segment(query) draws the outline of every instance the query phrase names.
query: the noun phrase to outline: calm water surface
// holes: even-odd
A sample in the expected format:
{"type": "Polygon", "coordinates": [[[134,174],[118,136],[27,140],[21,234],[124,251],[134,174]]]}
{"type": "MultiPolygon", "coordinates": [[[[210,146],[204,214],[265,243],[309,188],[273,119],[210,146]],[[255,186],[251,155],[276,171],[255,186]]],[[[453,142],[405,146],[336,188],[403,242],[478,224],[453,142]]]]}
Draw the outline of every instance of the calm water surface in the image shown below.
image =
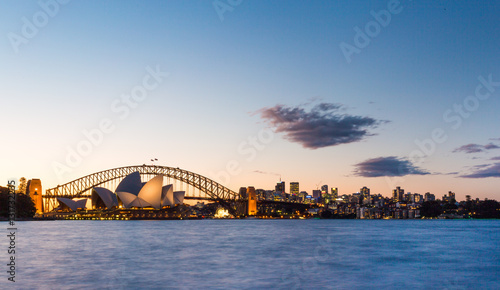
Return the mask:
{"type": "MultiPolygon", "coordinates": [[[[234,220],[180,220],[176,221],[65,221],[17,222],[17,281],[14,289],[185,289],[267,289],[359,289],[363,288],[394,289],[500,289],[500,221],[496,220],[415,220],[234,220]]],[[[7,281],[7,274],[3,271],[0,289],[15,284],[7,281]]],[[[0,240],[1,247],[7,249],[7,237],[0,240]]],[[[7,263],[6,251],[2,250],[3,260],[7,263]]],[[[8,224],[0,223],[6,229],[8,224]]]]}

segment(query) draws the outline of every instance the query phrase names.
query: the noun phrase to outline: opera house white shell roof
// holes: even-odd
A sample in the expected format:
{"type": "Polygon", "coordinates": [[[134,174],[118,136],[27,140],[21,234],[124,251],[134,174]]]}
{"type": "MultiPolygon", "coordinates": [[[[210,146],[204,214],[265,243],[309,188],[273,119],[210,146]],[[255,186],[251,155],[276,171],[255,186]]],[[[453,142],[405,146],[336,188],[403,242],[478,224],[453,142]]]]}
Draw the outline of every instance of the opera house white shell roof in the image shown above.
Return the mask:
{"type": "Polygon", "coordinates": [[[92,195],[92,206],[95,207],[102,201],[108,210],[122,202],[124,208],[128,208],[137,207],[141,208],[146,207],[152,207],[156,209],[160,209],[165,206],[170,206],[183,203],[185,194],[185,191],[179,191],[173,192],[173,184],[163,186],[163,176],[161,175],[156,176],[146,183],[142,183],[139,172],[134,172],[124,178],[117,187],[114,195],[110,190],[100,187],[94,187],[92,195]]]}
{"type": "Polygon", "coordinates": [[[105,188],[99,187],[98,187],[93,188],[91,199],[93,208],[94,207],[96,207],[101,200],[107,208],[110,209],[115,206],[119,206],[118,200],[115,194],[111,191],[105,188]]]}
{"type": "Polygon", "coordinates": [[[72,210],[75,211],[78,209],[85,209],[86,207],[87,199],[75,200],[77,201],[67,198],[57,198],[58,202],[59,200],[60,205],[64,205],[68,207],[72,210]]]}

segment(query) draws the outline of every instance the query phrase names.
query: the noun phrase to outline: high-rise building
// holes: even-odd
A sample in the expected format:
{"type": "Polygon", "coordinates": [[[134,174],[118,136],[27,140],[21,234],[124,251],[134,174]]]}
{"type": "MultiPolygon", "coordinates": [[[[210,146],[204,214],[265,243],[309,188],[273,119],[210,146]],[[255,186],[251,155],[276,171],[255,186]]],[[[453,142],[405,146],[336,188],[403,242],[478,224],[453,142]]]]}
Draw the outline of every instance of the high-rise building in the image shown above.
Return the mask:
{"type": "Polygon", "coordinates": [[[252,216],[257,214],[257,197],[256,192],[254,187],[249,187],[247,188],[248,204],[248,215],[252,216]]]}
{"type": "Polygon", "coordinates": [[[242,199],[246,199],[247,197],[247,188],[245,187],[241,187],[239,191],[239,198],[242,199]]]}
{"type": "Polygon", "coordinates": [[[40,214],[43,213],[42,192],[41,180],[39,179],[32,179],[28,181],[26,190],[26,194],[30,196],[34,203],[35,204],[36,212],[40,214]]]}
{"type": "Polygon", "coordinates": [[[412,195],[412,203],[422,203],[423,199],[423,196],[417,193],[416,193],[412,195]]]}
{"type": "Polygon", "coordinates": [[[365,186],[364,187],[360,189],[360,194],[364,196],[366,196],[370,195],[370,189],[365,186]]]}
{"type": "Polygon", "coordinates": [[[395,201],[402,201],[404,196],[404,189],[402,189],[398,186],[399,187],[395,187],[397,188],[393,190],[392,195],[392,199],[395,201]]]}
{"type": "Polygon", "coordinates": [[[328,190],[328,185],[323,185],[321,188],[321,197],[320,202],[324,204],[329,204],[331,201],[331,196],[328,190]]]}
{"type": "Polygon", "coordinates": [[[276,184],[275,190],[276,192],[280,192],[284,193],[285,191],[285,182],[280,182],[276,184]]]}
{"type": "Polygon", "coordinates": [[[456,201],[455,197],[455,193],[451,191],[450,192],[449,190],[448,195],[444,195],[443,197],[443,201],[446,202],[452,202],[454,200],[456,201]]]}
{"type": "Polygon", "coordinates": [[[435,195],[430,193],[431,192],[427,192],[426,194],[425,192],[424,199],[426,201],[434,201],[435,199],[435,195]]]}
{"type": "Polygon", "coordinates": [[[333,199],[337,199],[338,197],[338,188],[334,187],[332,187],[331,190],[331,194],[333,199]]]}
{"type": "Polygon", "coordinates": [[[321,191],[322,195],[328,194],[328,185],[325,185],[321,186],[321,191]]]}
{"type": "Polygon", "coordinates": [[[294,195],[298,195],[300,191],[299,190],[299,182],[290,182],[290,194],[294,195]]]}

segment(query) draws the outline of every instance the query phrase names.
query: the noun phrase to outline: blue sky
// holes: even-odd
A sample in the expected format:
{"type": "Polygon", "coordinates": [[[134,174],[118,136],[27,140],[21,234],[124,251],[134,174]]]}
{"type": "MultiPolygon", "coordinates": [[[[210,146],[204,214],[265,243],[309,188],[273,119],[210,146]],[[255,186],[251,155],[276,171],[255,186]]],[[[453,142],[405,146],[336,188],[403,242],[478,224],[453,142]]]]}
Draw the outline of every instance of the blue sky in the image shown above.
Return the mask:
{"type": "Polygon", "coordinates": [[[363,186],[371,187],[373,193],[388,195],[393,186],[398,185],[412,192],[431,192],[440,197],[451,189],[462,199],[467,195],[500,199],[497,160],[490,160],[500,154],[500,149],[487,146],[477,152],[456,149],[466,145],[499,145],[500,133],[495,125],[499,122],[500,92],[496,86],[488,99],[480,100],[474,97],[479,77],[500,81],[499,2],[476,3],[448,1],[327,1],[194,1],[71,1],[66,4],[41,0],[49,6],[50,16],[37,1],[4,1],[0,10],[0,70],[3,113],[0,118],[4,140],[0,154],[2,165],[0,174],[4,180],[13,177],[41,178],[45,189],[94,172],[114,167],[147,163],[155,156],[162,165],[180,167],[217,179],[230,163],[238,163],[237,173],[220,181],[235,190],[242,186],[273,188],[278,175],[255,172],[279,173],[285,181],[300,181],[301,190],[311,191],[319,183],[339,187],[340,194],[356,192],[363,186]],[[110,106],[140,86],[151,70],[167,74],[124,118],[110,106]],[[373,15],[388,12],[391,5],[400,13],[390,13],[390,21],[369,36],[370,42],[347,60],[340,47],[343,42],[354,46],[358,26],[366,35],[366,26],[376,20],[373,15]],[[87,139],[82,132],[95,130],[103,119],[109,120],[114,129],[88,150],[75,167],[66,161],[69,152],[87,139]],[[409,159],[410,154],[419,148],[416,142],[430,139],[435,129],[441,129],[447,140],[436,145],[432,153],[419,160],[409,159]],[[463,104],[467,99],[474,110],[458,124],[454,104],[463,104]],[[288,122],[268,116],[276,116],[277,108],[303,110],[288,122]],[[271,141],[252,148],[248,140],[274,129],[271,141]],[[316,118],[310,112],[320,104],[339,104],[339,110],[324,111],[316,118]],[[303,145],[315,138],[332,141],[316,148],[308,148],[303,145]],[[417,170],[396,170],[385,167],[393,160],[417,170]],[[36,32],[26,36],[24,18],[36,28],[36,32]],[[367,118],[377,123],[373,127],[350,121],[367,118]],[[68,166],[70,170],[58,173],[54,164],[68,166]],[[213,4],[233,9],[219,14],[213,4]],[[13,37],[26,39],[25,43],[13,43],[13,37]],[[352,138],[356,130],[363,132],[358,139],[352,138]],[[380,171],[365,174],[368,167],[380,171]],[[293,132],[298,132],[301,137],[292,139],[293,132]],[[349,137],[339,142],[341,133],[349,137]]]}

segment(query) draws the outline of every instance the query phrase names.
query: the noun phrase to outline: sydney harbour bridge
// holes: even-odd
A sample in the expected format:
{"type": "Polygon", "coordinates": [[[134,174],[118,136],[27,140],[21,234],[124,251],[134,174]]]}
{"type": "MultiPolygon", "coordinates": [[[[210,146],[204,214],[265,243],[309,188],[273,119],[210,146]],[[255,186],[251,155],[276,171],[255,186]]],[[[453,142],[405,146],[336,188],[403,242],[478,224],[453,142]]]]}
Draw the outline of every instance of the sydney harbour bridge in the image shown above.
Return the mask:
{"type": "Polygon", "coordinates": [[[43,196],[44,210],[55,209],[58,205],[57,198],[91,198],[93,187],[104,187],[114,190],[121,180],[133,172],[139,172],[143,181],[147,181],[156,176],[161,175],[166,179],[167,183],[173,183],[175,188],[186,191],[185,199],[202,200],[217,202],[235,216],[245,215],[246,196],[242,196],[234,191],[209,178],[193,172],[175,167],[152,165],[143,165],[129,166],[110,169],[94,173],[47,190],[43,196]]]}

